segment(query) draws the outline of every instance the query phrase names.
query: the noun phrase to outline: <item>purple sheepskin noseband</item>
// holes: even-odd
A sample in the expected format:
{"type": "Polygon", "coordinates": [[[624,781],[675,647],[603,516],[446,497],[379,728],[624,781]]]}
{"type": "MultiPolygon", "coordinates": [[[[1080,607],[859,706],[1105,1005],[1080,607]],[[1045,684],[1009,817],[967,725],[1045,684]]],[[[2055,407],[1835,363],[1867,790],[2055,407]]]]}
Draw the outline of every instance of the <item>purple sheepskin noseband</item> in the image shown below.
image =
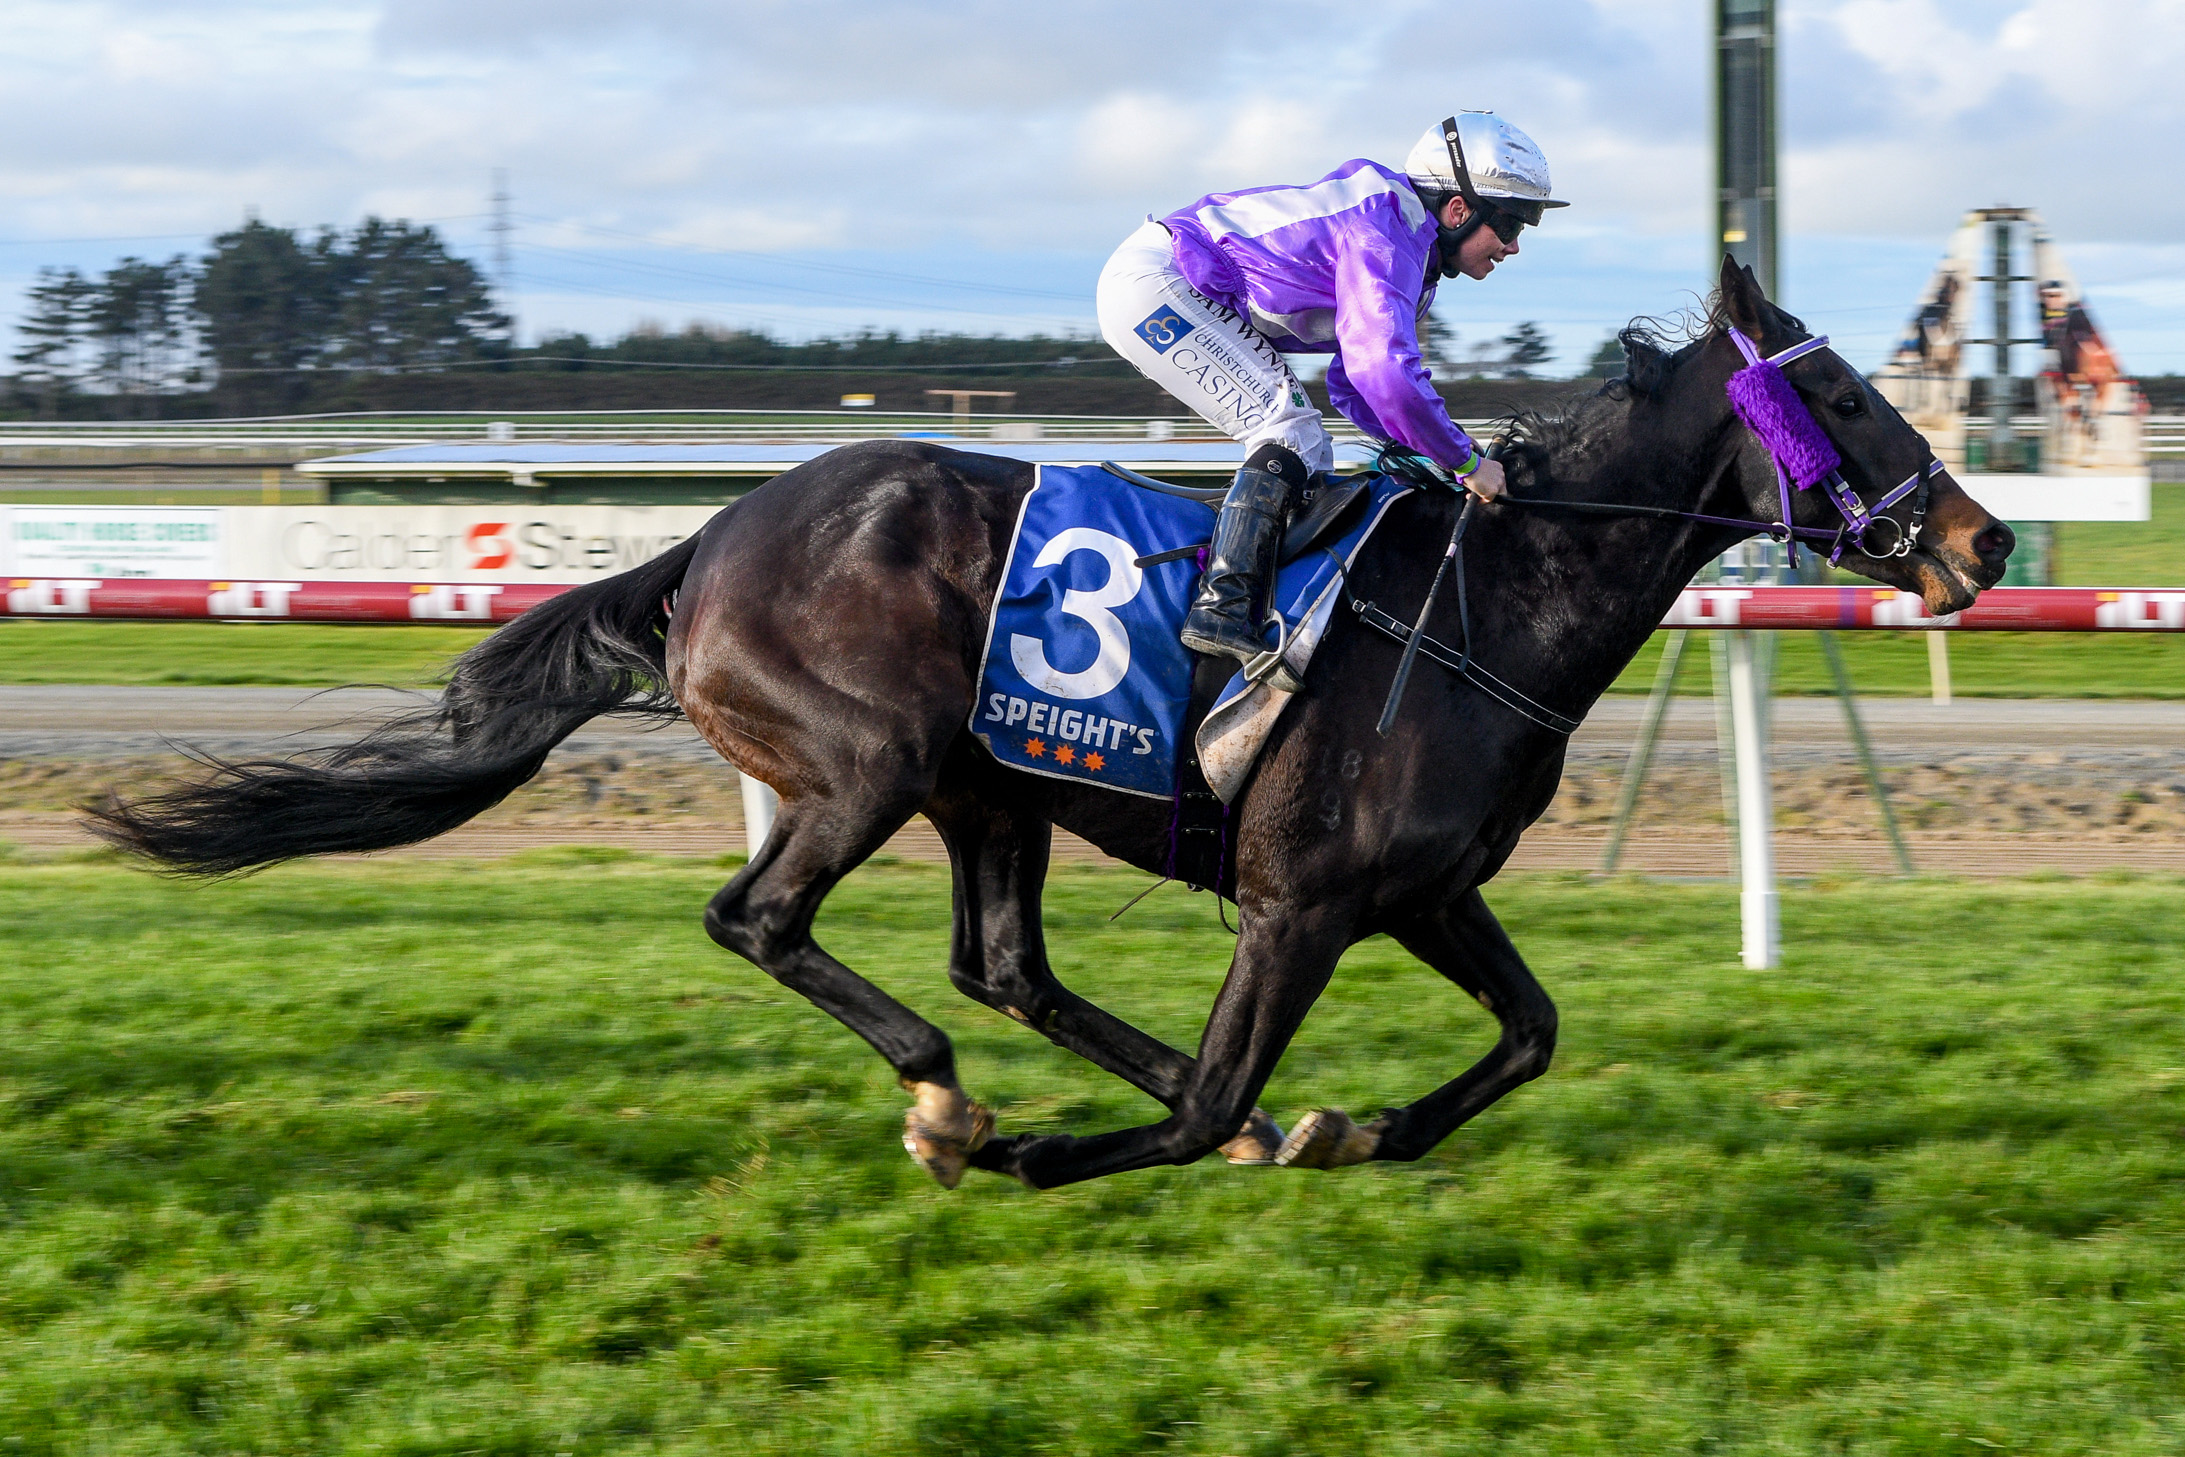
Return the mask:
{"type": "Polygon", "coordinates": [[[1787,548],[1790,564],[1796,567],[1798,539],[1827,541],[1832,566],[1850,545],[1869,556],[1905,556],[1915,548],[1926,514],[1931,480],[1945,469],[1940,459],[1932,459],[1868,508],[1840,473],[1841,457],[1784,374],[1782,366],[1829,346],[1827,336],[1810,338],[1765,359],[1744,332],[1732,326],[1727,332],[1749,364],[1728,379],[1725,390],[1734,412],[1766,448],[1777,476],[1781,516],[1767,531],[1787,548]],[[1844,522],[1834,533],[1792,524],[1792,480],[1801,492],[1821,483],[1844,522]],[[1886,549],[1867,544],[1871,528],[1884,521],[1897,529],[1896,543],[1886,549]],[[1909,524],[1881,514],[1917,491],[1909,524]]]}
{"type": "Polygon", "coordinates": [[[1748,366],[1730,377],[1726,389],[1733,408],[1800,490],[1810,489],[1840,467],[1841,457],[1783,373],[1783,365],[1829,345],[1826,336],[1806,340],[1772,357],[1763,358],[1741,330],[1733,328],[1728,332],[1748,360],[1748,366]]]}
{"type": "MultiPolygon", "coordinates": [[[[1827,335],[1806,340],[1765,359],[1743,331],[1733,326],[1727,331],[1749,364],[1727,380],[1726,391],[1734,411],[1768,450],[1778,478],[1782,528],[1792,567],[1796,565],[1796,532],[1792,527],[1791,480],[1801,492],[1836,476],[1842,458],[1783,373],[1783,365],[1828,346],[1827,335]]],[[[1839,535],[1831,556],[1832,563],[1840,556],[1844,545],[1839,535]]],[[[1862,530],[1866,522],[1862,511],[1852,524],[1862,530]]],[[[1842,493],[1831,491],[1842,510],[1842,493]]]]}

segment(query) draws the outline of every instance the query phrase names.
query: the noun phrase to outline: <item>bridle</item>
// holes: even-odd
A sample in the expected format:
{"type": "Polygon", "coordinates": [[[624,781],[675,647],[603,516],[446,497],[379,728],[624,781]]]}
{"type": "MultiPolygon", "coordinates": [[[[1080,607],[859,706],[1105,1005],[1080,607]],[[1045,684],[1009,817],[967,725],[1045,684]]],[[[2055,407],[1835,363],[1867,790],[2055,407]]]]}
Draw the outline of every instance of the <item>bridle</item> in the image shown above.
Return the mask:
{"type": "MultiPolygon", "coordinates": [[[[1630,503],[1567,501],[1504,495],[1499,499],[1515,507],[1607,515],[1665,517],[1764,533],[1786,547],[1795,568],[1798,541],[1826,543],[1832,567],[1849,546],[1876,560],[1910,555],[1923,529],[1934,478],[1946,468],[1934,458],[1868,507],[1842,477],[1840,455],[1783,374],[1783,366],[1829,347],[1828,336],[1815,336],[1765,358],[1739,328],[1727,330],[1748,363],[1724,385],[1735,412],[1768,453],[1779,487],[1779,519],[1773,523],[1630,503]],[[1800,492],[1822,484],[1842,520],[1835,528],[1799,526],[1792,521],[1793,478],[1800,492]],[[1885,551],[1866,544],[1869,533],[1886,522],[1898,536],[1885,551]],[[1913,499],[1908,525],[1884,513],[1908,497],[1913,499]]],[[[1542,727],[1568,737],[1579,721],[1546,707],[1480,667],[1473,659],[1462,546],[1478,498],[1468,494],[1415,625],[1408,627],[1367,600],[1352,599],[1352,610],[1369,626],[1405,645],[1378,728],[1384,737],[1392,728],[1414,660],[1423,652],[1490,697],[1542,727]],[[1444,579],[1453,565],[1458,585],[1460,644],[1454,651],[1426,636],[1424,628],[1444,579]]],[[[1463,487],[1433,462],[1401,446],[1384,441],[1374,467],[1416,484],[1463,487]]],[[[1487,452],[1497,456],[1505,441],[1487,452]]]]}
{"type": "MultiPolygon", "coordinates": [[[[1764,358],[1741,329],[1733,326],[1727,331],[1748,365],[1725,386],[1735,409],[1769,454],[1779,487],[1779,520],[1762,528],[1787,548],[1791,566],[1796,567],[1798,539],[1824,539],[1829,545],[1828,562],[1835,566],[1848,546],[1875,560],[1907,556],[1917,546],[1931,497],[1933,478],[1946,468],[1935,457],[1868,507],[1842,477],[1840,456],[1783,378],[1783,366],[1829,347],[1829,336],[1815,336],[1764,358]],[[1785,457],[1800,460],[1807,468],[1797,473],[1800,491],[1821,483],[1843,522],[1834,531],[1792,525],[1792,474],[1785,457]],[[1869,533],[1883,523],[1898,534],[1886,550],[1867,544],[1869,533]],[[1883,514],[1908,496],[1914,497],[1908,525],[1883,514]],[[1795,412],[1780,407],[1787,401],[1797,402],[1795,412]],[[1751,379],[1750,388],[1740,391],[1740,380],[1751,379]]],[[[1727,525],[1741,524],[1721,518],[1697,518],[1727,525]]]]}
{"type": "MultiPolygon", "coordinates": [[[[1787,548],[1794,568],[1799,540],[1827,548],[1829,564],[1836,565],[1848,547],[1876,560],[1908,556],[1917,546],[1931,498],[1933,480],[1946,466],[1934,458],[1868,507],[1842,477],[1840,456],[1782,374],[1782,366],[1829,347],[1828,336],[1816,336],[1764,358],[1744,333],[1733,326],[1727,331],[1749,364],[1725,385],[1737,414],[1767,451],[1778,482],[1779,519],[1773,522],[1628,503],[1565,501],[1505,494],[1499,499],[1519,508],[1588,514],[1674,518],[1764,534],[1787,548]],[[1793,477],[1800,492],[1821,484],[1842,520],[1836,528],[1800,526],[1792,521],[1793,477]],[[1868,544],[1868,536],[1881,524],[1894,529],[1897,538],[1885,548],[1868,544]],[[1908,523],[1883,514],[1909,496],[1913,501],[1908,523]]],[[[1376,464],[1416,480],[1420,459],[1396,446],[1376,464]]]]}

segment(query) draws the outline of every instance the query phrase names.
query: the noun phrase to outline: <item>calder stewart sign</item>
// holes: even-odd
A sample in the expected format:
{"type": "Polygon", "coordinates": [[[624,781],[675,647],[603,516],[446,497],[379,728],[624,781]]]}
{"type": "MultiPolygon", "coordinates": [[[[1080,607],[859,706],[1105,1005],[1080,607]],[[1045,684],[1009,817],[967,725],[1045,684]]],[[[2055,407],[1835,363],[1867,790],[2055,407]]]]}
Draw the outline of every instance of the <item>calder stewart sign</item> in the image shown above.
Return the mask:
{"type": "Polygon", "coordinates": [[[698,530],[718,510],[717,506],[428,506],[176,507],[0,506],[0,575],[25,578],[226,578],[315,582],[580,583],[626,570],[664,552],[698,530]]]}

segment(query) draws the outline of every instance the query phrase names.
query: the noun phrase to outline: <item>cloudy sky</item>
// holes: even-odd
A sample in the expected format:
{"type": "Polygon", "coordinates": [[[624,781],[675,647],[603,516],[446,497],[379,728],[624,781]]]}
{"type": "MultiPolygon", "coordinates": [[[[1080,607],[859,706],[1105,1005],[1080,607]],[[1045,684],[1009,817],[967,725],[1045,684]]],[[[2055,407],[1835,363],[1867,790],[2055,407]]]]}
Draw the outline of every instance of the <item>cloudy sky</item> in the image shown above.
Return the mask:
{"type": "MultiPolygon", "coordinates": [[[[251,211],[279,225],[351,224],[368,213],[430,221],[483,262],[492,170],[506,168],[514,201],[515,304],[525,335],[705,320],[801,337],[868,326],[1012,333],[1092,327],[1092,285],[1106,252],[1144,216],[1221,188],[1311,179],[1354,155],[1397,163],[1421,129],[1459,105],[1498,108],[1538,139],[1571,206],[1489,282],[1445,287],[1441,311],[1465,340],[1487,340],[1523,318],[1543,322],[1573,368],[1624,318],[1686,304],[1710,272],[1706,0],[1530,0],[1526,4],[1124,0],[1054,8],[976,0],[0,0],[0,306],[10,318],[36,267],[192,251],[251,211]]],[[[2185,373],[2185,0],[1781,0],[1786,302],[1865,362],[1878,361],[1965,208],[2007,202],[2041,209],[2130,368],[2185,373]]]]}

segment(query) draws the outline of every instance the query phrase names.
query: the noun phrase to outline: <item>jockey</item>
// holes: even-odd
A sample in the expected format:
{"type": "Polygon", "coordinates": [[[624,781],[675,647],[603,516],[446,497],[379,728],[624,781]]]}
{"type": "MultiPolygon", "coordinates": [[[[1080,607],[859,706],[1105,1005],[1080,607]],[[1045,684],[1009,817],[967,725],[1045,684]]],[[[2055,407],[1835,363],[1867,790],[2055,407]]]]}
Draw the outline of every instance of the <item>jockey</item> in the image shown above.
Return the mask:
{"type": "Polygon", "coordinates": [[[1248,448],[1216,523],[1209,563],[1181,636],[1192,651],[1236,657],[1277,690],[1295,691],[1302,685],[1268,649],[1254,606],[1275,569],[1283,523],[1312,478],[1333,467],[1333,443],[1283,353],[1332,353],[1325,379],[1333,405],[1367,435],[1404,445],[1465,478],[1471,491],[1490,499],[1502,490],[1502,472],[1451,419],[1422,362],[1417,332],[1442,277],[1483,278],[1518,249],[1518,234],[1554,206],[1546,160],[1529,137],[1490,111],[1465,111],[1426,130],[1398,172],[1366,160],[1350,160],[1316,183],[1211,195],[1133,232],[1108,262],[1098,284],[1097,309],[1104,338],[1139,370],[1248,448]]]}

